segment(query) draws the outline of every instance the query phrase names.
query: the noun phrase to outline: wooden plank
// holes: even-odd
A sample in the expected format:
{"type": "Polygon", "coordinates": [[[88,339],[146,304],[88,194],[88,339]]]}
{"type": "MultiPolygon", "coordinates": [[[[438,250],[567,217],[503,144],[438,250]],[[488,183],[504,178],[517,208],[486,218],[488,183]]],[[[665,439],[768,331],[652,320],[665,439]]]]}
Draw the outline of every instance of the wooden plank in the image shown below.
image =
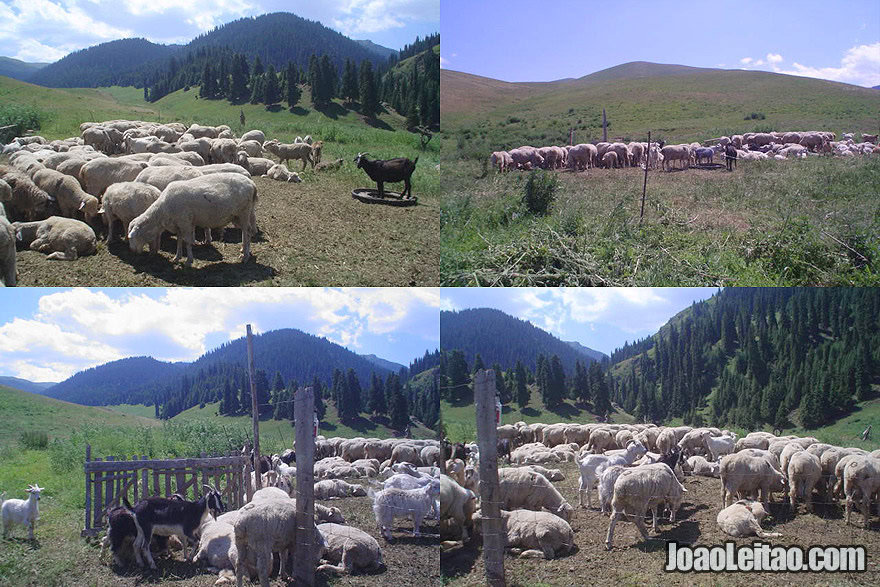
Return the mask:
{"type": "Polygon", "coordinates": [[[159,473],[157,469],[153,469],[153,496],[160,496],[161,494],[159,478],[159,473]]]}
{"type": "MultiPolygon", "coordinates": [[[[85,473],[85,524],[84,533],[88,533],[92,530],[91,517],[92,502],[91,497],[91,474],[86,470],[85,473]]],[[[87,465],[91,458],[91,446],[87,443],[85,462],[87,465]]]]}
{"type": "Polygon", "coordinates": [[[296,490],[296,533],[296,554],[294,561],[293,577],[297,583],[312,586],[315,582],[314,550],[316,549],[316,529],[314,519],[314,464],[315,446],[313,432],[313,422],[315,413],[314,400],[314,391],[312,386],[296,390],[294,400],[295,422],[295,444],[297,453],[296,490]]]}
{"type": "Polygon", "coordinates": [[[165,490],[164,497],[169,497],[173,493],[171,487],[171,478],[172,472],[167,470],[161,472],[165,477],[165,485],[164,483],[165,490]]]}
{"type": "MultiPolygon", "coordinates": [[[[95,528],[102,526],[101,520],[103,505],[103,497],[102,484],[99,475],[95,475],[94,485],[95,491],[93,506],[94,508],[93,514],[94,524],[95,528]]],[[[101,459],[96,459],[94,460],[98,461],[101,459]]]]}
{"type": "Polygon", "coordinates": [[[497,436],[495,413],[496,403],[495,375],[493,370],[480,370],[473,376],[477,434],[480,458],[479,462],[483,544],[483,556],[487,583],[492,587],[500,587],[505,585],[504,550],[506,543],[506,534],[503,530],[499,504],[500,490],[498,477],[497,436]]]}
{"type": "MultiPolygon", "coordinates": [[[[112,502],[113,498],[114,485],[113,480],[107,477],[103,477],[104,481],[105,491],[104,500],[102,503],[102,510],[106,510],[109,503],[112,502]]],[[[106,457],[106,461],[115,461],[117,457],[110,456],[106,457]]]]}
{"type": "Polygon", "coordinates": [[[228,457],[216,457],[205,459],[194,458],[189,459],[156,460],[118,461],[111,461],[102,462],[97,459],[85,464],[86,470],[93,472],[118,471],[146,468],[153,469],[176,469],[199,468],[203,466],[242,466],[249,457],[239,455],[228,457]]]}

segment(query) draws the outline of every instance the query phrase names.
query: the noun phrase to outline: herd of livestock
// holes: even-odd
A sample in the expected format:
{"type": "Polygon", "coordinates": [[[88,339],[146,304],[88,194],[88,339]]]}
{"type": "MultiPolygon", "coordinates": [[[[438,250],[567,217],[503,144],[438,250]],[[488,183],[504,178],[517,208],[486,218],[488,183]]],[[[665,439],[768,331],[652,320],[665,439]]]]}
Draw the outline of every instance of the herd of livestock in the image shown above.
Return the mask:
{"type": "MultiPolygon", "coordinates": [[[[575,462],[579,471],[578,506],[593,509],[593,489],[598,489],[598,510],[611,516],[604,544],[612,548],[615,525],[622,519],[634,521],[644,540],[650,539],[644,519],[651,510],[655,533],[659,517],[668,508],[670,522],[675,523],[676,513],[686,495],[685,474],[720,478],[722,492],[716,521],[720,530],[735,537],[780,535],[765,532],[760,524],[775,493],[781,493],[794,515],[800,502],[812,512],[814,500],[832,504],[844,498],[845,524],[852,524],[851,511],[858,506],[866,528],[870,526],[871,504],[877,504],[880,491],[880,449],[869,453],[861,448],[832,446],[811,437],[777,436],[767,432],[752,432],[743,438],[719,428],[663,427],[649,425],[585,424],[524,424],[498,426],[499,464],[503,454],[512,466],[499,468],[499,498],[507,547],[520,556],[554,558],[572,550],[575,535],[570,523],[575,508],[553,483],[565,480],[560,464],[575,462]]],[[[447,475],[441,475],[441,534],[445,550],[462,544],[481,531],[479,449],[475,443],[444,444],[447,475]]]]}
{"type": "MultiPolygon", "coordinates": [[[[343,160],[321,161],[323,142],[307,136],[288,144],[267,138],[262,130],[251,130],[237,138],[228,126],[208,126],[118,120],[82,123],[80,137],[49,141],[40,136],[20,137],[3,147],[2,154],[8,156],[10,165],[0,165],[0,280],[7,286],[16,285],[15,247],[47,253],[49,259],[71,260],[97,252],[97,236],[106,231],[108,243],[120,234],[138,254],[148,245],[153,253],[158,251],[161,235],[167,231],[177,236],[177,253],[173,261],[181,260],[186,246],[186,265],[193,263],[192,247],[197,226],[204,230],[206,245],[212,242],[211,230],[222,230],[230,224],[242,230],[241,262],[249,260],[251,239],[257,232],[257,185],[251,178],[258,176],[285,182],[301,183],[301,175],[288,169],[289,161],[302,161],[302,171],[309,165],[317,172],[336,171],[342,166],[343,160]]],[[[408,159],[372,160],[361,152],[353,162],[378,184],[381,194],[384,182],[404,181],[408,192],[415,163],[408,159]]]]}
{"type": "Polygon", "coordinates": [[[651,169],[681,167],[685,168],[695,164],[713,164],[716,157],[729,161],[746,160],[804,158],[811,154],[825,153],[846,157],[858,155],[880,154],[880,148],[877,144],[878,135],[862,134],[860,143],[854,142],[854,133],[845,133],[838,142],[835,133],[820,131],[795,132],[748,133],[687,144],[666,145],[662,142],[648,144],[644,142],[612,142],[585,143],[574,145],[537,147],[523,146],[507,151],[495,151],[490,156],[490,166],[499,172],[518,170],[543,169],[548,170],[565,169],[577,171],[593,168],[614,168],[647,166],[651,169]]]}
{"type": "MultiPolygon", "coordinates": [[[[167,552],[170,547],[182,548],[184,558],[219,574],[216,585],[241,582],[245,575],[267,587],[274,556],[279,562],[282,577],[290,566],[288,556],[296,557],[297,532],[296,513],[296,454],[293,448],[252,463],[250,500],[238,510],[226,511],[222,492],[213,486],[204,485],[205,495],[193,502],[180,495],[146,497],[133,505],[128,502],[107,511],[107,533],[102,540],[101,559],[109,546],[116,565],[125,566],[132,561],[143,567],[157,568],[152,552],[167,552]],[[256,489],[256,474],[261,474],[262,489],[256,489]]],[[[434,440],[356,438],[350,439],[317,437],[314,466],[314,496],[316,500],[346,500],[368,496],[377,523],[372,533],[392,543],[395,519],[412,519],[412,536],[421,536],[422,521],[438,517],[440,445],[434,440]]],[[[381,572],[385,570],[380,543],[368,532],[346,524],[347,501],[339,501],[340,508],[315,502],[315,570],[328,573],[381,572]]],[[[33,540],[41,487],[30,485],[28,500],[10,499],[2,502],[3,538],[17,526],[25,526],[33,540]]],[[[428,549],[435,541],[424,542],[428,549]]]]}

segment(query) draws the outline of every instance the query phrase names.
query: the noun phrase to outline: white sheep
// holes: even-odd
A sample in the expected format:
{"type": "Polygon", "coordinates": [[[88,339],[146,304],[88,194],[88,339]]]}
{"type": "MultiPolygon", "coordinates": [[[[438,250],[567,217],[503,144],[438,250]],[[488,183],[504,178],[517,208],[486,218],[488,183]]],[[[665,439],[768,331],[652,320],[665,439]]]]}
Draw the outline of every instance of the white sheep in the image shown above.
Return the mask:
{"type": "Polygon", "coordinates": [[[556,482],[565,480],[565,476],[560,469],[548,469],[542,466],[532,464],[534,465],[527,465],[521,468],[533,471],[542,475],[551,481],[556,482]]]}
{"type": "Polygon", "coordinates": [[[0,203],[0,280],[4,286],[9,287],[15,286],[17,282],[16,273],[16,231],[6,218],[2,203],[0,203]]]}
{"type": "Polygon", "coordinates": [[[267,177],[277,181],[298,183],[302,181],[298,173],[290,171],[284,164],[274,164],[266,173],[263,177],[267,177]]]}
{"type": "Polygon", "coordinates": [[[56,216],[52,216],[44,220],[31,222],[19,222],[13,223],[17,240],[32,250],[47,254],[47,259],[54,260],[75,260],[80,256],[95,254],[97,246],[97,240],[93,229],[82,221],[56,216]]]}
{"type": "MultiPolygon", "coordinates": [[[[108,227],[107,243],[112,242],[115,234],[114,228],[117,220],[122,224],[123,236],[127,235],[130,223],[135,218],[140,215],[160,197],[161,189],[148,183],[134,182],[122,182],[111,185],[107,188],[102,199],[102,208],[98,211],[103,213],[104,224],[108,227]]],[[[159,242],[154,242],[149,245],[152,252],[158,250],[159,242]]]]}
{"type": "Polygon", "coordinates": [[[499,470],[499,492],[498,499],[501,504],[502,509],[510,510],[519,509],[529,509],[539,511],[544,508],[567,521],[571,520],[572,507],[544,476],[534,472],[515,468],[505,468],[499,470]]]}
{"type": "Polygon", "coordinates": [[[719,528],[727,534],[737,538],[742,538],[753,535],[763,538],[780,537],[780,533],[765,532],[760,525],[762,521],[768,514],[760,502],[749,500],[740,500],[719,511],[716,520],[719,528]]]}
{"type": "MultiPolygon", "coordinates": [[[[568,553],[572,551],[574,546],[574,533],[568,522],[547,512],[537,512],[529,510],[517,510],[509,511],[501,510],[500,514],[502,525],[502,530],[506,535],[506,547],[521,558],[537,558],[542,557],[549,560],[568,553]]],[[[474,514],[475,526],[480,528],[483,517],[482,512],[474,514]]]]}
{"type": "Polygon", "coordinates": [[[80,169],[80,179],[85,191],[97,197],[102,196],[107,187],[115,183],[135,180],[139,173],[149,166],[147,162],[120,158],[98,158],[87,162],[80,169]]]}
{"type": "Polygon", "coordinates": [[[658,530],[656,508],[663,503],[669,504],[671,512],[670,520],[674,522],[676,512],[681,502],[683,494],[687,490],[679,483],[670,467],[662,462],[626,470],[622,472],[615,483],[611,504],[612,514],[606,537],[606,549],[610,550],[613,542],[613,531],[618,520],[625,515],[634,516],[635,522],[643,538],[650,540],[643,520],[648,509],[653,509],[654,532],[658,530]]]}
{"type": "Polygon", "coordinates": [[[447,519],[451,519],[456,528],[461,528],[461,534],[460,539],[465,543],[468,539],[467,527],[472,525],[472,517],[476,507],[476,495],[471,491],[463,487],[447,475],[440,475],[440,496],[439,519],[441,523],[447,519]]]}
{"type": "Polygon", "coordinates": [[[579,506],[584,507],[583,498],[586,493],[587,507],[591,507],[591,500],[592,490],[606,466],[623,465],[628,466],[646,453],[646,448],[639,441],[631,441],[621,454],[606,453],[605,455],[587,455],[578,462],[580,474],[579,491],[579,506]]]}
{"type": "Polygon", "coordinates": [[[257,141],[261,144],[265,141],[265,135],[263,131],[259,130],[250,130],[242,135],[240,140],[241,142],[250,140],[257,141]]]}
{"type": "Polygon", "coordinates": [[[151,185],[158,188],[160,192],[166,188],[168,184],[174,181],[189,180],[203,175],[201,168],[197,168],[190,166],[151,166],[141,171],[133,181],[151,185]]]}
{"type": "Polygon", "coordinates": [[[846,499],[846,524],[850,525],[851,513],[856,498],[860,493],[861,501],[860,506],[865,528],[870,527],[870,505],[872,495],[880,490],[880,460],[869,456],[861,456],[846,464],[843,474],[844,488],[846,499]]]}
{"type": "Polygon", "coordinates": [[[599,477],[598,486],[598,496],[602,515],[610,511],[610,505],[613,494],[614,484],[626,467],[619,465],[613,465],[604,469],[599,477]]]}
{"type": "Polygon", "coordinates": [[[656,445],[659,452],[663,455],[668,454],[673,449],[677,442],[674,430],[670,428],[665,428],[657,435],[656,445]]]}
{"type": "Polygon", "coordinates": [[[226,569],[233,569],[232,561],[237,555],[232,554],[236,549],[234,527],[230,522],[220,520],[221,516],[216,520],[210,520],[202,526],[198,550],[193,560],[197,563],[205,563],[214,573],[226,569]]]}
{"type": "Polygon", "coordinates": [[[349,483],[340,479],[326,479],[314,483],[314,498],[323,500],[340,499],[350,497],[361,497],[367,495],[366,491],[363,486],[349,483]]]}
{"type": "Polygon", "coordinates": [[[727,506],[728,495],[731,495],[759,490],[762,504],[768,503],[770,493],[774,487],[784,488],[785,478],[779,469],[775,468],[768,459],[760,456],[754,456],[748,453],[742,452],[723,457],[720,463],[720,474],[722,482],[722,508],[727,506]]]}
{"type": "Polygon", "coordinates": [[[318,571],[327,570],[352,573],[357,569],[371,571],[382,571],[385,567],[382,557],[382,553],[378,543],[372,536],[357,528],[331,523],[318,524],[317,529],[321,534],[325,545],[323,558],[331,563],[337,564],[324,564],[318,567],[318,571]]]}
{"type": "Polygon", "coordinates": [[[296,506],[292,500],[271,499],[259,502],[253,502],[242,507],[238,519],[233,523],[238,562],[236,566],[237,585],[241,586],[245,567],[244,563],[252,553],[256,561],[256,569],[262,587],[269,587],[269,575],[272,565],[272,553],[277,552],[281,554],[279,576],[283,578],[287,577],[285,566],[290,552],[295,550],[298,534],[303,531],[297,528],[296,517],[296,506]]]}
{"type": "Polygon", "coordinates": [[[290,160],[302,160],[303,164],[303,171],[309,163],[314,167],[317,162],[314,157],[312,144],[306,143],[282,144],[277,139],[273,139],[264,143],[263,148],[276,156],[282,164],[290,160]]]}
{"type": "Polygon", "coordinates": [[[792,455],[788,463],[787,474],[790,490],[790,502],[793,512],[796,508],[796,497],[800,496],[804,498],[808,510],[812,511],[812,492],[814,487],[821,478],[821,463],[819,457],[802,450],[792,455]]]}
{"type": "Polygon", "coordinates": [[[368,490],[368,494],[373,501],[373,509],[379,529],[385,539],[390,541],[393,519],[399,517],[411,517],[414,527],[413,536],[419,536],[422,521],[434,507],[434,502],[440,491],[440,481],[426,485],[420,489],[407,490],[392,488],[373,493],[372,489],[368,490]]]}
{"type": "Polygon", "coordinates": [[[3,501],[0,507],[0,515],[2,515],[3,531],[3,539],[7,537],[10,530],[13,525],[20,525],[25,526],[28,530],[28,536],[29,540],[34,540],[34,528],[36,521],[39,517],[38,504],[40,497],[40,493],[46,488],[41,488],[35,484],[28,486],[27,493],[29,494],[27,500],[17,499],[11,499],[3,501]]]}
{"type": "Polygon", "coordinates": [[[46,218],[54,204],[54,198],[36,185],[26,173],[4,166],[0,166],[0,177],[9,188],[8,192],[5,188],[0,195],[4,198],[2,202],[9,217],[18,220],[40,220],[46,218]]]}
{"type": "Polygon", "coordinates": [[[242,228],[242,263],[250,259],[250,244],[252,232],[257,228],[251,224],[257,199],[256,185],[250,179],[234,173],[218,173],[169,184],[159,197],[146,211],[131,222],[128,234],[130,248],[135,252],[140,252],[147,243],[153,242],[166,229],[179,237],[175,262],[181,258],[184,244],[187,250],[187,267],[193,263],[192,244],[195,240],[195,227],[200,226],[212,228],[222,227],[231,222],[242,228]]]}
{"type": "Polygon", "coordinates": [[[710,477],[720,477],[720,463],[716,462],[710,462],[704,457],[700,455],[696,455],[687,459],[687,464],[691,471],[694,475],[710,477]]]}

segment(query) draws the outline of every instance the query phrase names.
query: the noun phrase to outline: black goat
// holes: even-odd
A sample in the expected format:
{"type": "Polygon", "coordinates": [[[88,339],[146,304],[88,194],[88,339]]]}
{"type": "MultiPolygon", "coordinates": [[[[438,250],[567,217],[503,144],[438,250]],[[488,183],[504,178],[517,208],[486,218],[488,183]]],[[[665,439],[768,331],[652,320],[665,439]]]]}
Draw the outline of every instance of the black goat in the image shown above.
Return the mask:
{"type": "Polygon", "coordinates": [[[296,457],[294,449],[287,449],[283,451],[279,458],[287,465],[291,465],[291,463],[296,463],[296,457]]]}
{"type": "Polygon", "coordinates": [[[206,516],[211,515],[215,520],[219,512],[223,513],[225,509],[220,493],[213,487],[205,486],[207,493],[195,503],[175,498],[149,497],[137,503],[132,510],[136,517],[136,521],[142,532],[135,541],[135,552],[138,548],[152,569],[156,569],[149,547],[153,534],[168,536],[175,535],[181,539],[185,559],[191,559],[187,554],[188,540],[192,540],[195,546],[197,540],[193,533],[203,522],[206,516]]]}
{"type": "Polygon", "coordinates": [[[411,176],[415,169],[419,157],[412,161],[407,158],[398,158],[387,160],[368,160],[365,153],[359,153],[354,160],[358,168],[363,169],[371,179],[377,183],[380,198],[384,198],[384,182],[392,183],[402,181],[406,184],[401,196],[402,198],[411,197],[411,176]]]}
{"type": "Polygon", "coordinates": [[[728,171],[732,171],[736,165],[737,157],[737,150],[733,144],[728,144],[725,148],[725,157],[728,171]]]}
{"type": "MultiPolygon", "coordinates": [[[[133,545],[138,539],[143,540],[143,535],[130,504],[123,496],[124,506],[116,506],[107,512],[108,522],[107,534],[102,540],[101,557],[107,547],[110,546],[114,562],[118,565],[123,566],[119,555],[123,548],[133,545]]],[[[135,548],[134,553],[138,564],[143,567],[143,562],[140,549],[135,548]]]]}
{"type": "Polygon", "coordinates": [[[671,451],[660,457],[657,461],[659,463],[663,463],[667,464],[673,471],[680,461],[682,456],[682,452],[680,448],[676,446],[671,451]]]}
{"type": "Polygon", "coordinates": [[[513,447],[513,442],[509,439],[505,438],[498,441],[497,448],[497,455],[499,462],[506,455],[508,465],[511,461],[511,451],[513,447]]]}

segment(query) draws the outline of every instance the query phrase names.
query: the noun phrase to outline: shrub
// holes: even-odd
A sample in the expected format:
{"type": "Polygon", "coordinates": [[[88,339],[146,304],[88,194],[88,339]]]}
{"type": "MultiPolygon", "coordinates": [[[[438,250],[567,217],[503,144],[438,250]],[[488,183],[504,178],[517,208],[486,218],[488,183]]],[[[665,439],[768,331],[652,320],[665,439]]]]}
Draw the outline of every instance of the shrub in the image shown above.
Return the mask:
{"type": "Polygon", "coordinates": [[[764,113],[760,112],[753,112],[743,118],[745,119],[743,120],[764,120],[766,117],[764,113]]]}
{"type": "Polygon", "coordinates": [[[46,120],[47,114],[31,106],[10,103],[0,105],[0,127],[12,125],[15,128],[0,132],[0,142],[6,143],[16,136],[22,136],[26,130],[31,129],[36,130],[40,128],[41,120],[46,120]]]}
{"type": "Polygon", "coordinates": [[[19,439],[22,446],[27,449],[34,450],[45,450],[48,445],[48,436],[46,432],[36,431],[26,431],[21,433],[19,439]]]}
{"type": "Polygon", "coordinates": [[[522,200],[529,213],[542,216],[549,214],[550,208],[556,196],[556,192],[559,185],[558,177],[553,173],[549,173],[542,170],[535,170],[530,172],[524,187],[524,194],[522,200]]]}

